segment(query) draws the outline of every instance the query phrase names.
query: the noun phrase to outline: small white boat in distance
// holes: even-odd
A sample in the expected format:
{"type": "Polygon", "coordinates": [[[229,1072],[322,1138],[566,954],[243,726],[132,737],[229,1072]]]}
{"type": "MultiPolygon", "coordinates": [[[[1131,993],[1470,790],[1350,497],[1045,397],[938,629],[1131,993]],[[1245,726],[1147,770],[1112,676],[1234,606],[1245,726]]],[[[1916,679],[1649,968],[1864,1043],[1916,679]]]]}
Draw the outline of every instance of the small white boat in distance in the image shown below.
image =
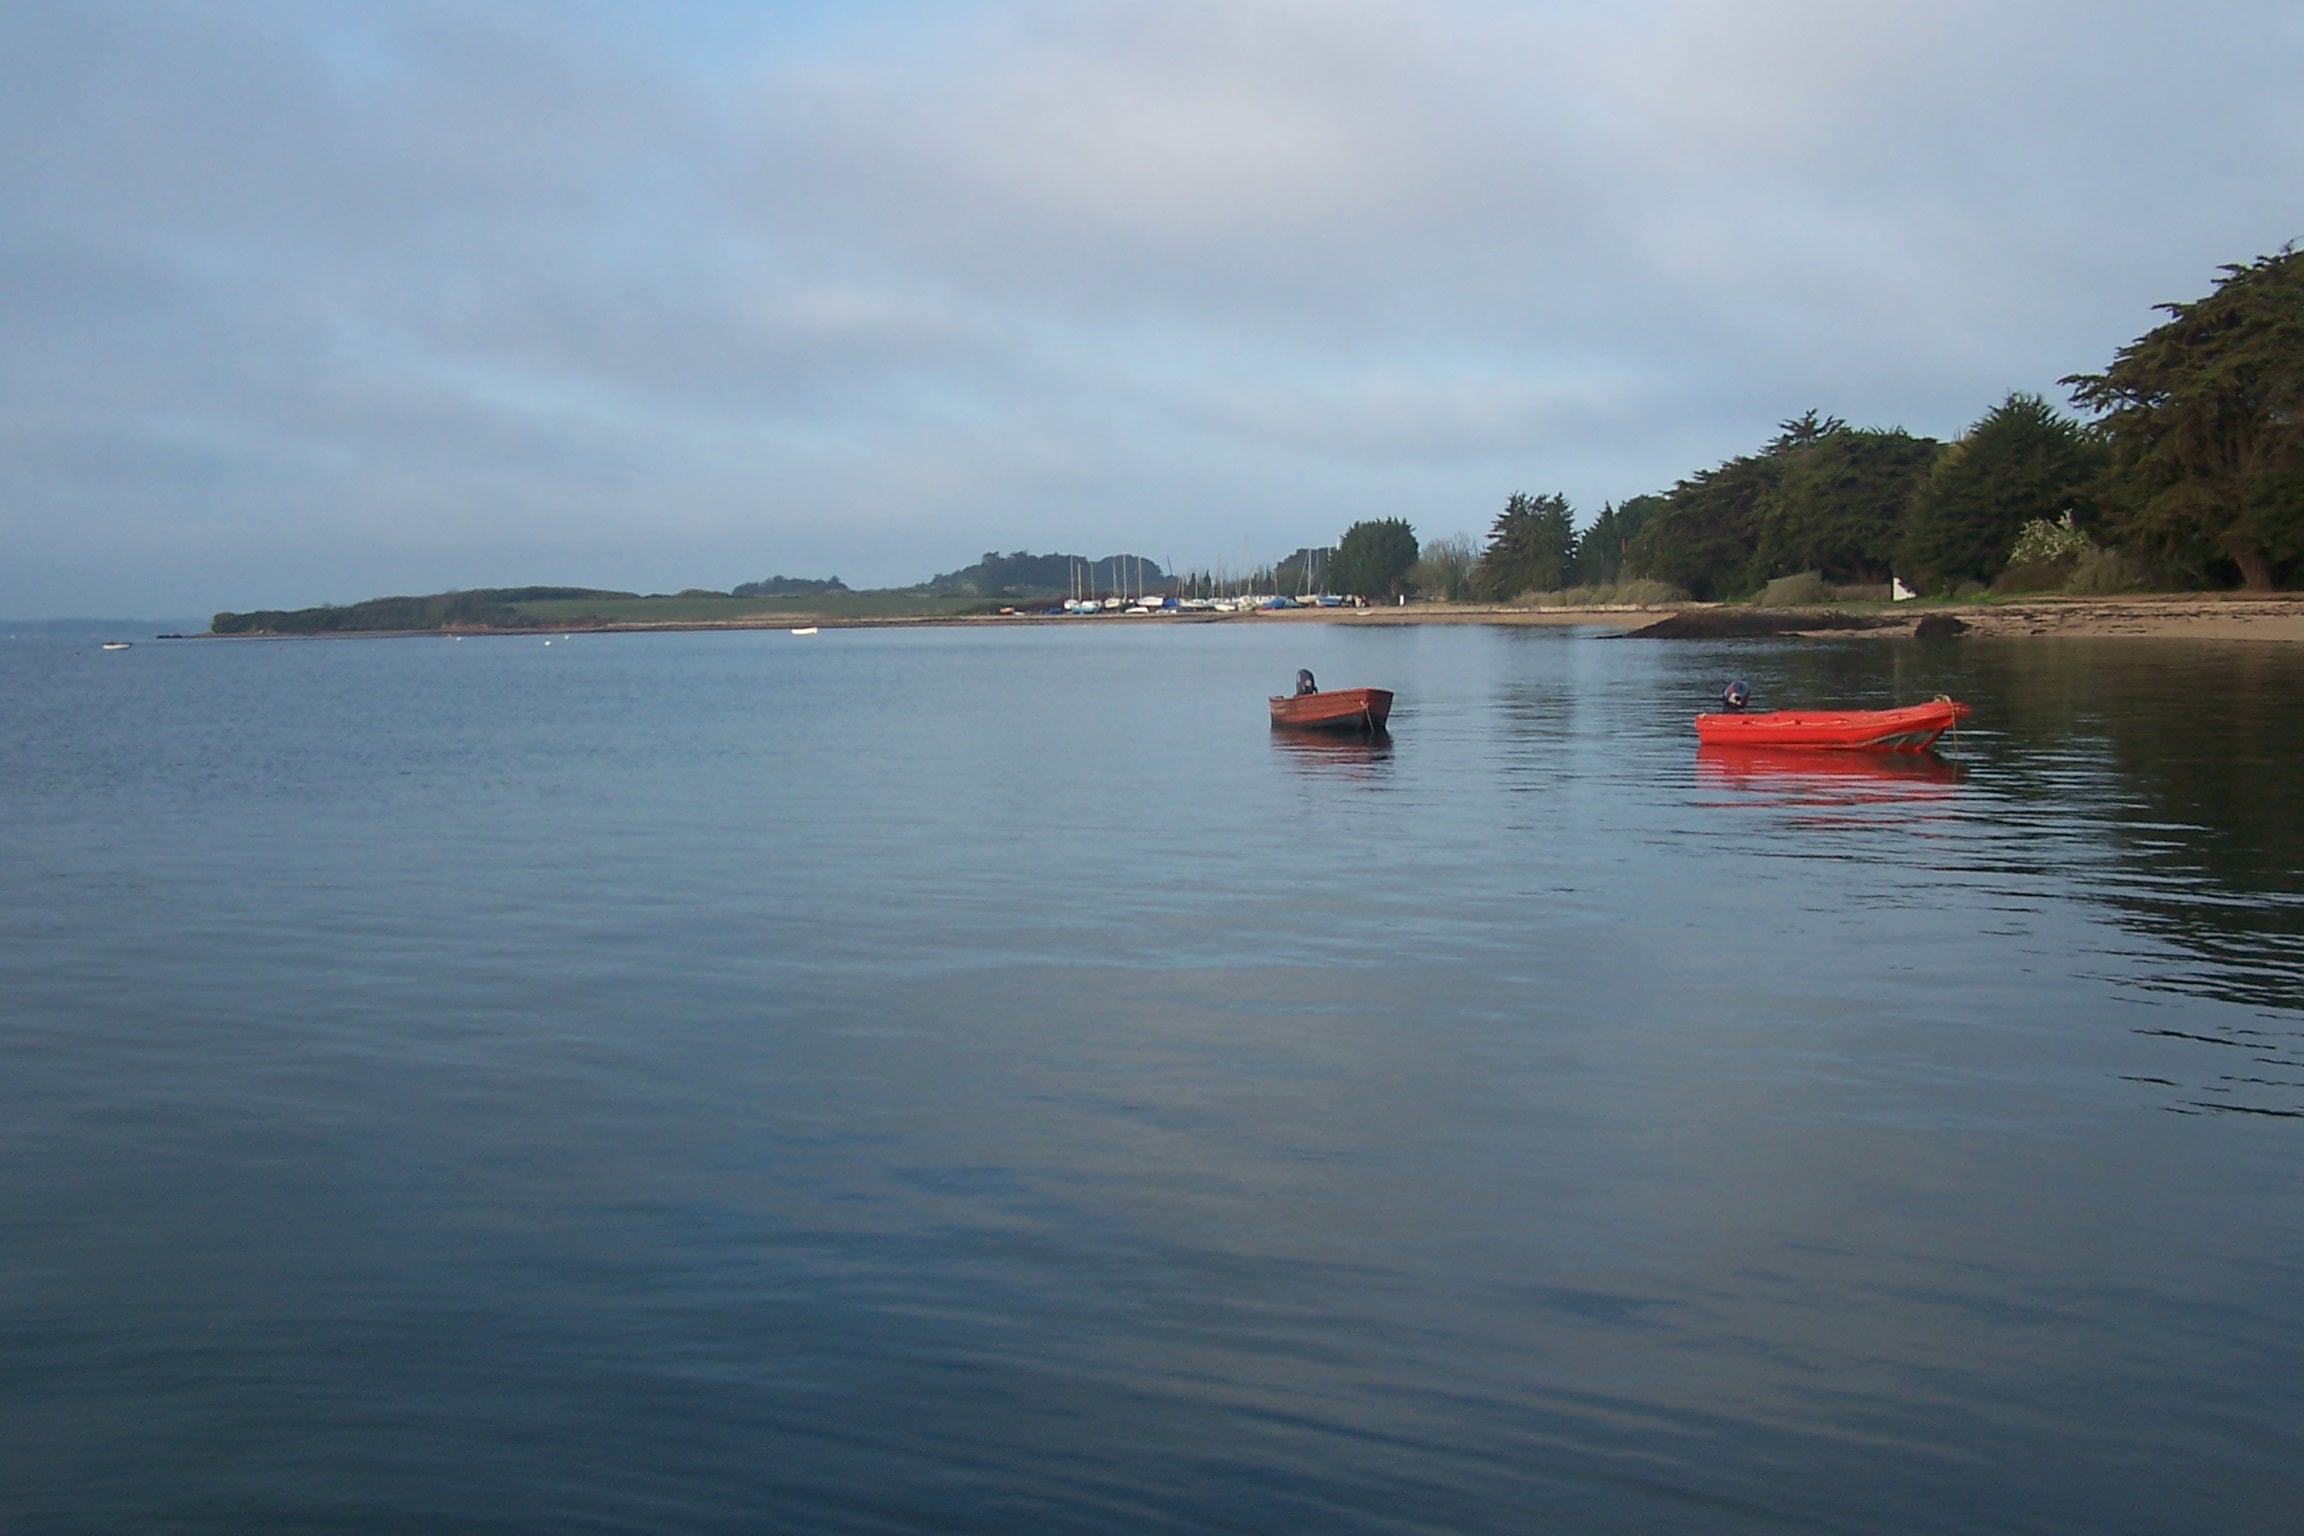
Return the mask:
{"type": "Polygon", "coordinates": [[[791,628],[790,633],[795,636],[813,636],[819,633],[819,626],[809,626],[791,628]]]}
{"type": "Polygon", "coordinates": [[[125,641],[106,641],[101,643],[100,649],[104,651],[123,651],[132,648],[132,643],[125,641]]]}

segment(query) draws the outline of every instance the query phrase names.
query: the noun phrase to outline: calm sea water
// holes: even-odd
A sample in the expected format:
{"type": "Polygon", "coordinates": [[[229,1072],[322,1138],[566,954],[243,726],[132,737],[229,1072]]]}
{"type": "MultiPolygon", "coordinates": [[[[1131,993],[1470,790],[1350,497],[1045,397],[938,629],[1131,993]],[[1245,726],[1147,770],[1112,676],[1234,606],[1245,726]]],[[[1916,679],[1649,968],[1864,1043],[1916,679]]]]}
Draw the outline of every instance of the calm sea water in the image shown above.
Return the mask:
{"type": "Polygon", "coordinates": [[[2280,648],[2116,642],[1639,643],[1585,632],[1242,624],[400,641],[0,644],[0,1524],[14,1531],[2243,1531],[2283,1527],[2304,1510],[2304,657],[2280,648]],[[1751,764],[1700,759],[1687,716],[1735,674],[1765,703],[1969,698],[1977,717],[1936,764],[1751,764]],[[1306,745],[1267,732],[1262,703],[1302,666],[1400,693],[1388,748],[1306,745]]]}

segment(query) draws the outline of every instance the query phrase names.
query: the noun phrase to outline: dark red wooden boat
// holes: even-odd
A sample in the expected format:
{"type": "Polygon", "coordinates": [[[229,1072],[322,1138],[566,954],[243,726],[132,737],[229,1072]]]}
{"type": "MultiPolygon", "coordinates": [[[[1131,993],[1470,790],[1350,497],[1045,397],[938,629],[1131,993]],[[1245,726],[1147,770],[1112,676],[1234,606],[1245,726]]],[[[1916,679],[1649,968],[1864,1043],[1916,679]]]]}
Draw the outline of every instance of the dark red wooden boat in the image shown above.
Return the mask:
{"type": "Polygon", "coordinates": [[[1280,727],[1371,732],[1384,729],[1394,697],[1389,690],[1373,688],[1345,688],[1269,697],[1272,725],[1280,727]]]}
{"type": "Polygon", "coordinates": [[[1699,742],[1709,746],[1761,747],[1778,749],[1918,752],[1926,750],[1944,732],[1972,713],[1966,704],[1944,697],[1928,703],[1886,710],[1723,712],[1699,714],[1694,718],[1699,742]]]}

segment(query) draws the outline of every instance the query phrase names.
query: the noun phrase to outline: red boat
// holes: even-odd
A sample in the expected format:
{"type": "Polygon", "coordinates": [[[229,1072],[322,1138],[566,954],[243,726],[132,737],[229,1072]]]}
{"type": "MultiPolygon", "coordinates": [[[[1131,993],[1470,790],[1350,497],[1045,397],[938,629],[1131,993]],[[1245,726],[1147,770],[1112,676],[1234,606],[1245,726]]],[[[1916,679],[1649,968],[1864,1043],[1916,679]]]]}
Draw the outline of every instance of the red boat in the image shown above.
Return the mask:
{"type": "Polygon", "coordinates": [[[1272,725],[1279,727],[1344,730],[1371,732],[1383,730],[1394,698],[1389,690],[1373,688],[1349,688],[1306,692],[1269,698],[1272,725]]]}
{"type": "Polygon", "coordinates": [[[1969,705],[1944,697],[1928,703],[1887,710],[1726,712],[1698,714],[1694,719],[1699,741],[1708,746],[1722,746],[1899,752],[1924,752],[1942,733],[1970,715],[1969,705]]]}

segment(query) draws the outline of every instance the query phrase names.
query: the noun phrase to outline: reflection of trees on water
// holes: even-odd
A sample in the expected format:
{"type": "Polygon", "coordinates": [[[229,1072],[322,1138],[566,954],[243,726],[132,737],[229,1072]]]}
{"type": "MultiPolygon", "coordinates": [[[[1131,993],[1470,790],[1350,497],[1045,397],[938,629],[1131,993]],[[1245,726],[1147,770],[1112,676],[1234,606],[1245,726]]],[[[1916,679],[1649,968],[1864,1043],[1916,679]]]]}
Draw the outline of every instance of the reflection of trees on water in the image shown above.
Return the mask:
{"type": "Polygon", "coordinates": [[[2272,647],[2116,642],[1979,648],[1975,672],[1995,694],[1993,724],[2004,735],[1994,750],[2010,793],[2057,799],[2094,794],[2071,807],[2103,830],[2120,863],[2091,895],[2146,932],[2175,942],[2207,963],[2187,985],[2233,1001],[2285,1009],[2304,1008],[2304,658],[2272,647]]]}
{"type": "Polygon", "coordinates": [[[2081,895],[2207,961],[2207,972],[2182,984],[2235,1002],[2304,1009],[2304,655],[2277,646],[2120,640],[1926,644],[1889,641],[1780,647],[1748,658],[1757,704],[1779,708],[1796,700],[1852,705],[1905,703],[1951,692],[1976,706],[1964,739],[1945,738],[1946,755],[1976,764],[1980,789],[2055,812],[2035,820],[1985,817],[1991,842],[1978,856],[2016,872],[2065,877],[2081,895]]]}
{"type": "Polygon", "coordinates": [[[1747,659],[1758,702],[1908,703],[1946,691],[1970,701],[1976,712],[1964,739],[1946,750],[1972,764],[1968,870],[2024,889],[2057,891],[2095,904],[2131,932],[2171,947],[2187,960],[2138,954],[2134,981],[2149,987],[2268,1011],[2257,1019],[2166,1032],[2205,1050],[2177,1088],[2182,1104],[2275,1114],[2304,1114],[2304,652],[2275,646],[2122,639],[1926,645],[1897,641],[1772,647],[1747,659]]]}

